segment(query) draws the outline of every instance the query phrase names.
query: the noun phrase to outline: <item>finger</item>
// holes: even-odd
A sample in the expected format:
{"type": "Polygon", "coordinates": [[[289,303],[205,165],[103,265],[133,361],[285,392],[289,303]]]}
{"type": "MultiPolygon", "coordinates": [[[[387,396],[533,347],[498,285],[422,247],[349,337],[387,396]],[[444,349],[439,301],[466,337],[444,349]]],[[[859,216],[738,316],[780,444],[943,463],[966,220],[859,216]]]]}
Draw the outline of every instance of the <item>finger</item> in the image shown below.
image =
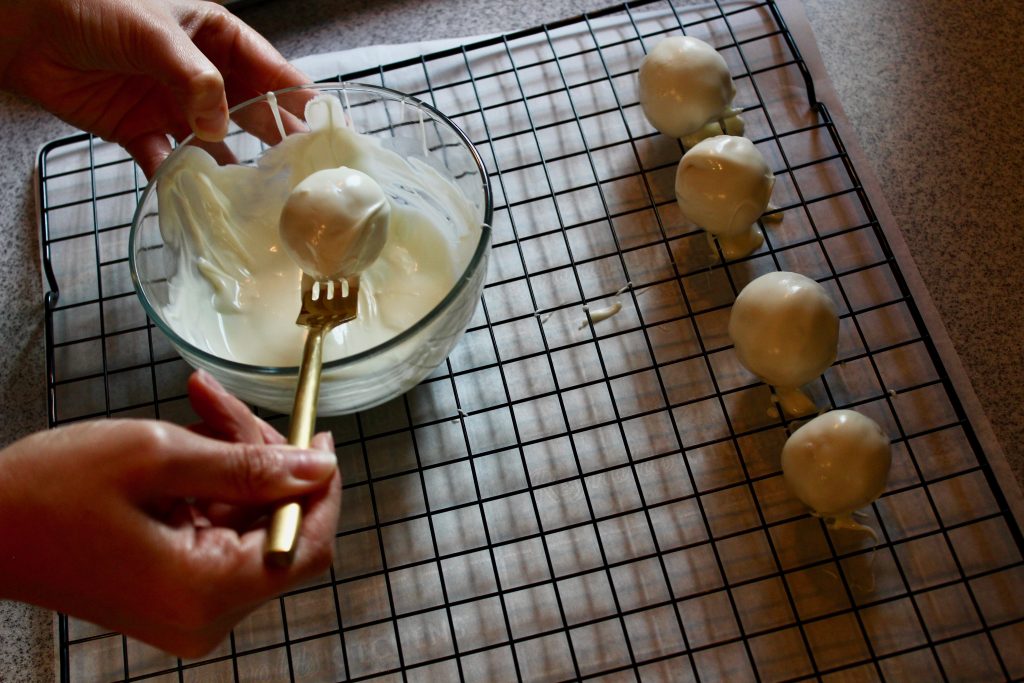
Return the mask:
{"type": "Polygon", "coordinates": [[[259,444],[264,442],[263,435],[257,418],[245,404],[229,393],[205,370],[197,370],[188,379],[188,392],[191,405],[202,421],[215,435],[219,434],[223,440],[259,444]]]}
{"type": "Polygon", "coordinates": [[[283,567],[267,565],[264,558],[267,530],[265,523],[240,533],[228,527],[220,526],[192,529],[194,542],[190,544],[195,557],[204,558],[204,566],[196,568],[204,574],[203,580],[207,585],[228,584],[232,595],[228,611],[239,611],[239,605],[256,605],[326,571],[332,562],[341,498],[341,474],[335,470],[328,485],[303,499],[304,515],[293,562],[283,567]]]}
{"type": "Polygon", "coordinates": [[[282,109],[291,113],[301,122],[304,130],[308,130],[308,126],[304,125],[306,105],[312,100],[321,95],[321,91],[314,88],[303,87],[278,94],[277,98],[279,105],[282,109]]]}
{"type": "MultiPolygon", "coordinates": [[[[333,558],[334,542],[339,522],[342,489],[340,469],[331,479],[329,486],[306,496],[303,501],[303,516],[292,568],[296,580],[307,580],[326,570],[333,558]]],[[[328,432],[318,434],[314,441],[320,440],[325,446],[329,444],[333,448],[333,437],[328,432]]]]}
{"type": "Polygon", "coordinates": [[[192,39],[197,47],[211,59],[232,84],[234,92],[245,99],[259,94],[309,83],[311,79],[288,62],[265,38],[246,24],[242,20],[226,11],[214,11],[204,16],[201,25],[195,30],[192,39]]]}
{"type": "Polygon", "coordinates": [[[207,528],[213,525],[211,519],[202,511],[193,504],[179,500],[173,506],[162,520],[166,525],[176,529],[185,528],[207,528]]]}
{"type": "Polygon", "coordinates": [[[297,549],[296,563],[317,564],[317,555],[322,552],[325,545],[332,545],[338,528],[342,492],[340,471],[335,473],[327,487],[307,496],[305,500],[303,521],[300,533],[300,545],[297,549]]]}
{"type": "Polygon", "coordinates": [[[281,142],[281,128],[286,136],[309,131],[308,126],[298,117],[279,105],[277,110],[281,123],[280,129],[270,104],[265,102],[248,105],[235,113],[231,116],[237,125],[268,145],[273,145],[281,142]]]}
{"type": "Polygon", "coordinates": [[[240,506],[217,502],[204,506],[203,511],[205,517],[213,526],[230,528],[240,535],[252,530],[258,525],[265,526],[269,523],[269,518],[273,506],[240,506]]]}
{"type": "Polygon", "coordinates": [[[331,453],[335,453],[335,445],[332,433],[328,431],[315,434],[311,441],[311,448],[320,450],[331,453]]]}
{"type": "Polygon", "coordinates": [[[261,418],[257,417],[258,424],[265,444],[283,444],[288,443],[286,439],[278,430],[261,418]]]}
{"type": "Polygon", "coordinates": [[[221,73],[179,25],[169,15],[163,19],[151,16],[134,24],[139,48],[132,53],[133,67],[139,72],[150,76],[168,88],[181,106],[190,127],[200,139],[213,142],[221,141],[228,132],[227,100],[221,73]]]}
{"type": "Polygon", "coordinates": [[[289,574],[291,583],[306,581],[326,571],[333,559],[335,538],[338,526],[341,501],[341,476],[338,472],[332,479],[328,487],[305,497],[303,503],[303,517],[289,574]]]}
{"type": "MultiPolygon", "coordinates": [[[[254,415],[261,437],[261,443],[272,445],[282,445],[287,444],[287,439],[277,430],[271,425],[262,419],[254,415]]],[[[206,423],[196,423],[187,427],[190,431],[203,436],[224,441],[232,441],[221,432],[216,430],[206,423]]]]}
{"type": "Polygon", "coordinates": [[[233,577],[238,583],[250,587],[254,596],[258,596],[265,600],[326,571],[332,561],[341,503],[341,475],[336,471],[327,487],[303,498],[303,516],[292,562],[284,566],[268,565],[265,561],[264,556],[267,534],[267,526],[258,526],[242,534],[239,540],[239,552],[247,560],[234,568],[233,577]]]}
{"type": "Polygon", "coordinates": [[[240,163],[230,147],[224,142],[210,142],[202,140],[198,138],[194,138],[189,144],[200,148],[204,150],[221,166],[240,163]]]}
{"type": "Polygon", "coordinates": [[[125,143],[123,146],[141,168],[147,179],[151,179],[159,166],[170,154],[172,150],[170,141],[166,135],[159,133],[147,133],[125,143]]]}
{"type": "MultiPolygon", "coordinates": [[[[259,524],[265,527],[273,506],[264,505],[250,506],[233,505],[220,502],[212,502],[202,506],[200,510],[211,525],[232,528],[240,534],[250,531],[259,524]]],[[[312,446],[327,452],[333,451],[334,445],[333,439],[328,431],[315,435],[312,441],[312,446]]],[[[302,506],[306,507],[309,503],[304,501],[302,506]]]]}
{"type": "Polygon", "coordinates": [[[226,439],[224,434],[205,423],[201,422],[186,426],[188,430],[196,434],[209,438],[224,441],[230,441],[226,439]]]}
{"type": "MultiPolygon", "coordinates": [[[[233,105],[267,93],[307,84],[312,80],[292,65],[262,36],[236,17],[228,13],[216,13],[206,18],[193,37],[193,41],[212,61],[224,76],[228,100],[233,105]]],[[[277,121],[268,107],[253,106],[233,115],[234,120],[243,128],[268,144],[275,144],[282,139],[277,121]]],[[[283,129],[287,135],[308,130],[303,121],[305,103],[317,94],[311,90],[299,90],[279,96],[278,111],[283,129]]]]}
{"type": "Polygon", "coordinates": [[[258,505],[300,496],[324,487],[337,469],[337,460],[332,452],[299,448],[283,445],[265,445],[246,443],[227,443],[206,438],[181,429],[173,444],[174,452],[163,455],[161,466],[153,474],[152,488],[159,488],[161,495],[188,497],[245,505],[258,505]]]}

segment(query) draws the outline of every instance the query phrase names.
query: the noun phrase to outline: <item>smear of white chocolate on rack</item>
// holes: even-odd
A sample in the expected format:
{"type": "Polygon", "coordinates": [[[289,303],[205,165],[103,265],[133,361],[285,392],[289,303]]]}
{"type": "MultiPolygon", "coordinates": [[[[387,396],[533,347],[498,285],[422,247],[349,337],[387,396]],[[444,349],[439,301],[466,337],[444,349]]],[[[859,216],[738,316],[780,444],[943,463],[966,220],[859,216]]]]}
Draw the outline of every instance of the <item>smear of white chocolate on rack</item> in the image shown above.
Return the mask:
{"type": "MultiPolygon", "coordinates": [[[[592,308],[588,305],[584,305],[583,308],[586,318],[579,324],[578,329],[583,330],[590,324],[596,324],[611,318],[619,313],[624,306],[618,297],[633,288],[632,282],[628,282],[612,296],[616,298],[612,303],[606,306],[598,308],[592,308]]],[[[637,298],[647,291],[647,288],[633,295],[637,298]]]]}

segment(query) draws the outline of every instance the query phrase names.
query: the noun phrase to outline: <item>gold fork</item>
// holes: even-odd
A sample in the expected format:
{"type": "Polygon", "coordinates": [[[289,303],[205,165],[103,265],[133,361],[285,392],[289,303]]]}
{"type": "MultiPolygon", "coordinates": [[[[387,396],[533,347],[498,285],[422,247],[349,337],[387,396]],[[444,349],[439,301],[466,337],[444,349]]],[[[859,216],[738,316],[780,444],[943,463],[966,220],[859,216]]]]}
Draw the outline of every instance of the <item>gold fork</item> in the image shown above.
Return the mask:
{"type": "MultiPolygon", "coordinates": [[[[305,448],[309,447],[314,431],[318,402],[324,338],[336,326],[357,318],[359,277],[318,282],[304,272],[302,282],[301,310],[295,324],[308,327],[289,429],[289,444],[305,448]]],[[[265,556],[268,562],[278,565],[286,565],[291,561],[300,525],[302,510],[299,502],[293,501],[278,507],[274,512],[268,534],[265,556]]]]}

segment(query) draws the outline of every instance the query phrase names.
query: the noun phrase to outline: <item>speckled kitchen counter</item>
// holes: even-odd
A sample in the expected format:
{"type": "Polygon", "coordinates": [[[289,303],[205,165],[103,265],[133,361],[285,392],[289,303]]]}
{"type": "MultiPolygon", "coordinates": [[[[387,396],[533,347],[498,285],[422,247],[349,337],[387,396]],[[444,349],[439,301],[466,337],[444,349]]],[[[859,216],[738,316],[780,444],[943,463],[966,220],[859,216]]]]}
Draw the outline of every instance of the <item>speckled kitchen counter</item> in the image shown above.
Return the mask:
{"type": "MultiPolygon", "coordinates": [[[[883,0],[808,0],[805,7],[830,76],[953,343],[1019,481],[1024,470],[1024,283],[1017,264],[1024,247],[1024,195],[1019,190],[1024,168],[1024,92],[1016,49],[1018,28],[1024,25],[1024,4],[988,1],[968,3],[934,0],[898,4],[883,0]]],[[[0,336],[5,348],[0,383],[4,413],[2,445],[46,426],[43,357],[42,309],[33,171],[38,146],[71,130],[39,109],[6,95],[0,95],[0,137],[3,141],[3,192],[0,196],[0,221],[9,236],[0,269],[0,336]]],[[[237,11],[290,58],[366,45],[459,36],[522,28],[605,6],[607,0],[560,0],[504,2],[422,0],[418,2],[329,2],[325,0],[278,0],[243,6],[237,11]]],[[[53,681],[52,614],[19,605],[0,604],[0,681],[53,681]]]]}

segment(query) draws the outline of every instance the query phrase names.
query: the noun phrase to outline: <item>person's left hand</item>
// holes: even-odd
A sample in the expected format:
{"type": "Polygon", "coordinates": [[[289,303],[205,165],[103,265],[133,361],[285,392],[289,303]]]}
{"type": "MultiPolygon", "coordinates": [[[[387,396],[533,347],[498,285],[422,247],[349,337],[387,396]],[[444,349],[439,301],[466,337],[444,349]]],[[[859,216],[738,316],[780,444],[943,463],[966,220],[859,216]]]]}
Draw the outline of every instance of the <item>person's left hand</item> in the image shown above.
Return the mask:
{"type": "Polygon", "coordinates": [[[221,141],[228,130],[227,103],[235,104],[265,92],[306,83],[309,79],[287,62],[263,37],[216,3],[193,0],[0,0],[0,87],[26,95],[71,124],[121,145],[134,157],[149,178],[172,149],[167,134],[181,140],[191,131],[204,141],[221,141]]]}

